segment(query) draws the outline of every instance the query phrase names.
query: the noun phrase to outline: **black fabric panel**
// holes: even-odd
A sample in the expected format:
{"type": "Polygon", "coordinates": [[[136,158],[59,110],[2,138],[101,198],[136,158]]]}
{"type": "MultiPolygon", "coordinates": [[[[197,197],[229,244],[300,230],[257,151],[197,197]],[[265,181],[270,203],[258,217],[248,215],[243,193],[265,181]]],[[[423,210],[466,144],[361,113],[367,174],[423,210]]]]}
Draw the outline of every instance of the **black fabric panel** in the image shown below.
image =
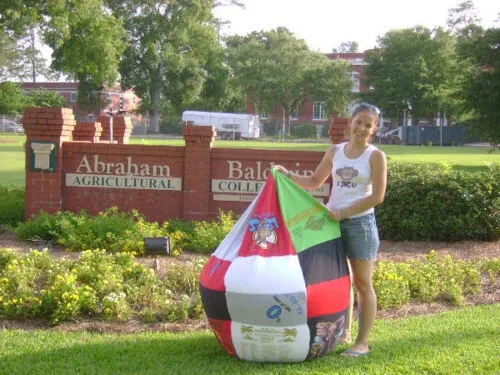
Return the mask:
{"type": "Polygon", "coordinates": [[[347,261],[344,253],[341,238],[337,238],[314,246],[299,253],[298,255],[304,278],[306,285],[309,285],[341,278],[349,274],[349,270],[347,265],[347,261]]]}
{"type": "Polygon", "coordinates": [[[208,318],[223,320],[231,320],[227,305],[226,294],[225,292],[217,291],[211,289],[205,288],[200,282],[200,290],[202,301],[204,308],[206,314],[208,318]]]}
{"type": "Polygon", "coordinates": [[[331,352],[339,343],[344,331],[347,327],[346,322],[347,324],[348,309],[335,314],[322,316],[308,319],[308,324],[311,335],[310,338],[310,350],[307,359],[311,359],[323,356],[331,352]]]}

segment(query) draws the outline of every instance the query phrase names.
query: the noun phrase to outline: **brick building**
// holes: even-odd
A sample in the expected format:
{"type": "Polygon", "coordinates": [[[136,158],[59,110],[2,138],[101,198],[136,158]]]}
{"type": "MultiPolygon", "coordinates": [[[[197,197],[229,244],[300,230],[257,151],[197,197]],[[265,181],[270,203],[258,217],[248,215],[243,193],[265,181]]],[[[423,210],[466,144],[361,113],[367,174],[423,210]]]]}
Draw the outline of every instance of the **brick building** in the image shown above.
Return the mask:
{"type": "Polygon", "coordinates": [[[99,104],[92,112],[86,109],[80,108],[77,102],[78,92],[78,82],[26,82],[22,84],[23,90],[28,91],[44,89],[55,91],[66,98],[66,106],[73,110],[74,116],[77,121],[97,121],[98,117],[107,113],[110,109],[115,113],[119,111],[124,114],[134,116],[133,113],[138,107],[140,103],[140,98],[131,90],[123,91],[118,85],[111,88],[106,88],[100,92],[96,92],[96,97],[100,95],[101,101],[104,105],[99,104]]]}
{"type": "MultiPolygon", "coordinates": [[[[330,124],[330,119],[327,118],[325,107],[325,102],[320,102],[305,101],[298,106],[297,110],[292,113],[291,119],[291,123],[313,123],[319,126],[330,124]]],[[[351,78],[353,83],[352,90],[353,93],[368,91],[370,88],[363,84],[365,79],[364,68],[366,64],[364,60],[364,53],[329,53],[325,55],[332,60],[338,59],[350,61],[352,67],[351,72],[351,78]]],[[[277,105],[272,112],[257,113],[260,115],[261,123],[271,119],[275,119],[282,120],[284,115],[282,106],[277,105]]],[[[246,107],[246,112],[252,114],[257,114],[255,102],[247,98],[246,107]]],[[[350,105],[349,110],[353,110],[350,105]]]]}

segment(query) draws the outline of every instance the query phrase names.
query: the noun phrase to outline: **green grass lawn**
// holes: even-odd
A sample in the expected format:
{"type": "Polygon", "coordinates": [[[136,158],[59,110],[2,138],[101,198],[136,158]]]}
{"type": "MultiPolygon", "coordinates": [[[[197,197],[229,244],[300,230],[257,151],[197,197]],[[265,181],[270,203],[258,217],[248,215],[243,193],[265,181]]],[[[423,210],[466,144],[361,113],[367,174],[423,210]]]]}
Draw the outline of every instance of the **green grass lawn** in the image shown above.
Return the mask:
{"type": "Polygon", "coordinates": [[[25,186],[25,157],[24,148],[25,136],[0,134],[0,184],[4,185],[25,186]]]}
{"type": "MultiPolygon", "coordinates": [[[[500,164],[500,151],[489,152],[488,148],[472,147],[449,147],[427,146],[406,146],[380,145],[381,149],[385,151],[390,161],[409,163],[438,163],[447,162],[457,169],[472,171],[486,170],[488,163],[500,164]]],[[[25,141],[25,136],[0,134],[0,185],[7,185],[24,186],[25,182],[24,170],[25,166],[24,151],[23,145],[25,141]]],[[[248,141],[224,141],[216,140],[215,147],[282,149],[287,149],[299,151],[319,151],[323,152],[328,148],[328,143],[307,143],[248,141]]],[[[138,137],[131,139],[131,144],[183,146],[185,142],[181,139],[142,139],[138,137]]]]}
{"type": "Polygon", "coordinates": [[[450,311],[442,314],[391,320],[378,320],[372,334],[372,352],[369,356],[357,359],[345,359],[337,354],[346,346],[338,347],[334,353],[317,360],[295,364],[266,364],[241,361],[226,354],[210,331],[170,334],[165,333],[113,334],[98,334],[86,332],[31,331],[7,330],[0,331],[0,374],[158,374],[232,374],[236,375],[281,374],[368,374],[372,375],[409,374],[498,374],[500,367],[500,325],[500,305],[486,305],[450,311]]]}

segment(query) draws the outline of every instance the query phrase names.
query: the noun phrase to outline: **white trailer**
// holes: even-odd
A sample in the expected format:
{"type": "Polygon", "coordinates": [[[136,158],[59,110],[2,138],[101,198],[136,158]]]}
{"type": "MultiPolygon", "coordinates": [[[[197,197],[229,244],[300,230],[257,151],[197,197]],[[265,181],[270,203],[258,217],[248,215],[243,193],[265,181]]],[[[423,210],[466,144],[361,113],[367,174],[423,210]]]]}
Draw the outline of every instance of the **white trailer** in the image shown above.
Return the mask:
{"type": "Polygon", "coordinates": [[[215,126],[217,133],[222,139],[231,139],[236,140],[242,138],[246,139],[259,138],[260,136],[260,128],[259,117],[255,115],[249,114],[226,113],[216,112],[189,111],[183,111],[182,120],[185,124],[189,122],[194,125],[205,126],[215,126]]]}

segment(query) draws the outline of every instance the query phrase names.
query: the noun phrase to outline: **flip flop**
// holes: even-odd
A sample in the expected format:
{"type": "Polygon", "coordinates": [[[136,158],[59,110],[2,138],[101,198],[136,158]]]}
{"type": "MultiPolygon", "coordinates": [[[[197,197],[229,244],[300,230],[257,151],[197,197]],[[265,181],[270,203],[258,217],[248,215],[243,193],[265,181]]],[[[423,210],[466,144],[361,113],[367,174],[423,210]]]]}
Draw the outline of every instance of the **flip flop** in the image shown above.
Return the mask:
{"type": "Polygon", "coordinates": [[[369,354],[370,353],[370,349],[366,352],[359,352],[350,348],[341,353],[341,356],[349,358],[357,358],[365,356],[369,354]]]}

